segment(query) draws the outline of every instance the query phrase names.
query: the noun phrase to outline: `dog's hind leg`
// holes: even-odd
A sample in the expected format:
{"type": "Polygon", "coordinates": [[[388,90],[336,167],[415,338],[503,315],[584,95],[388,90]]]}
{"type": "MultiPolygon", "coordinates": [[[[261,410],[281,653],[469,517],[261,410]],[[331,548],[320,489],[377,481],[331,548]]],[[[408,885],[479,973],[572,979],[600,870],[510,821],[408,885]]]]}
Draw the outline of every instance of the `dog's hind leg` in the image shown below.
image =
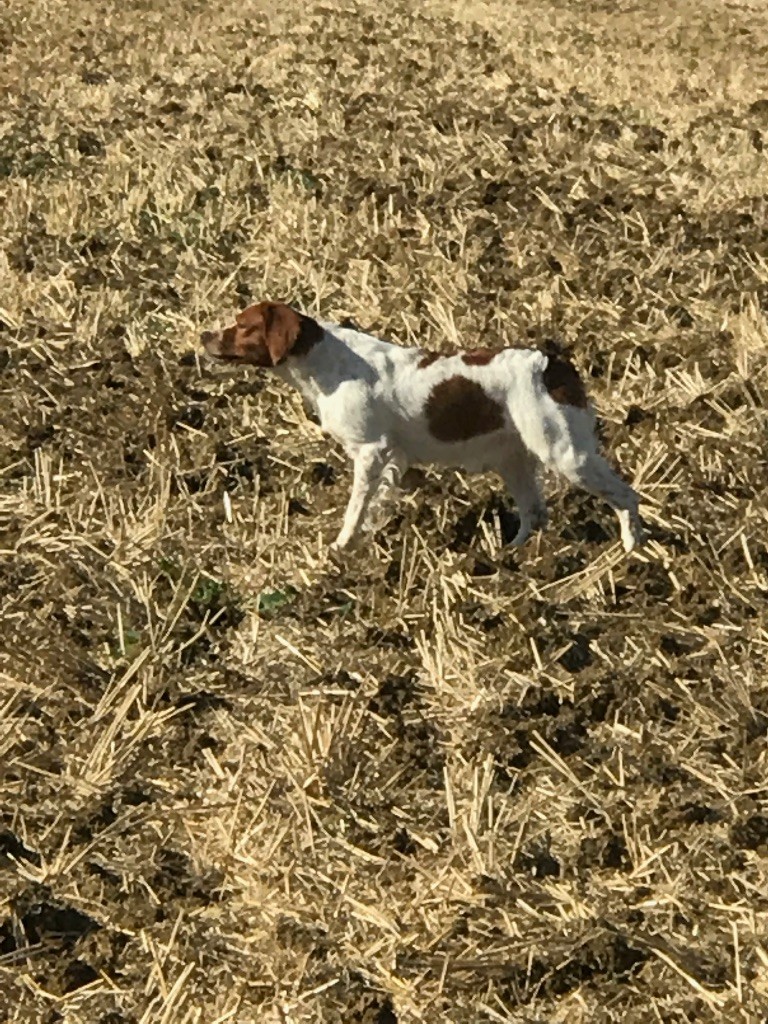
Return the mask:
{"type": "Polygon", "coordinates": [[[520,451],[505,458],[498,470],[508,491],[516,504],[520,521],[518,531],[510,543],[515,546],[521,546],[528,538],[533,531],[544,528],[547,522],[548,516],[546,507],[536,474],[537,467],[535,459],[521,447],[520,451]]]}

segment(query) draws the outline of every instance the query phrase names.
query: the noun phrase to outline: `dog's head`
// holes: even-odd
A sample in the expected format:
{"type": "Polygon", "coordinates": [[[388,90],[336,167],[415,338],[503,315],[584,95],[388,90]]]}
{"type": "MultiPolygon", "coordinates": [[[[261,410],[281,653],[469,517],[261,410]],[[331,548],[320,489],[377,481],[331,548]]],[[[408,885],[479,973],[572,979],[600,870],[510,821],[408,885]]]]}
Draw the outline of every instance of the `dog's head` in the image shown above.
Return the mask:
{"type": "Polygon", "coordinates": [[[300,313],[283,303],[265,301],[247,307],[237,317],[234,324],[219,331],[204,331],[200,340],[208,355],[221,362],[246,364],[261,367],[272,367],[281,363],[290,355],[302,356],[322,338],[323,330],[315,320],[300,313]]]}

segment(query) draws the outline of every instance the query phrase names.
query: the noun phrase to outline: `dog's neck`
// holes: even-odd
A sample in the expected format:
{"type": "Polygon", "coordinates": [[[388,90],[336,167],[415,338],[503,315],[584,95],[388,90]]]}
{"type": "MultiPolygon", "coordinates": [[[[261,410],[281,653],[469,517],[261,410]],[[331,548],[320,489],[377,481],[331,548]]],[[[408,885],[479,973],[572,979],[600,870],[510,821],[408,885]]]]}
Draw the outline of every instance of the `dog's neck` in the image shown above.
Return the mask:
{"type": "Polygon", "coordinates": [[[317,324],[321,333],[313,344],[303,352],[292,351],[286,360],[276,366],[275,371],[281,378],[295,387],[309,404],[316,408],[319,395],[330,396],[343,386],[355,381],[362,381],[373,385],[377,378],[376,372],[359,347],[367,351],[372,342],[373,346],[386,344],[368,335],[329,323],[317,324]]]}
{"type": "Polygon", "coordinates": [[[311,321],[320,334],[315,333],[313,343],[309,346],[301,344],[301,339],[285,360],[275,366],[274,371],[279,377],[297,389],[305,400],[315,407],[318,395],[333,389],[333,385],[338,383],[338,376],[331,371],[339,361],[344,362],[342,350],[346,348],[342,340],[334,335],[331,329],[311,321]]]}

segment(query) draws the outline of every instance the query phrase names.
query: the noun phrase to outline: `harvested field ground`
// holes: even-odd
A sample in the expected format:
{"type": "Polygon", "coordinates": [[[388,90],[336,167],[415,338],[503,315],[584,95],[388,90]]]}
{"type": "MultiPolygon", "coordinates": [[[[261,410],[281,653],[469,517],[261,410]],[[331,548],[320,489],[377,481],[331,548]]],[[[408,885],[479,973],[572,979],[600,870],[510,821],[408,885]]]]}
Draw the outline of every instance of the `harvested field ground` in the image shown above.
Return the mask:
{"type": "Polygon", "coordinates": [[[28,1024],[335,1024],[764,1021],[768,1016],[768,550],[768,159],[768,15],[763,4],[534,0],[489,4],[336,1],[268,5],[230,0],[5,0],[0,18],[0,601],[0,1020],[28,1024]],[[388,522],[337,569],[324,557],[348,496],[350,469],[303,414],[298,397],[265,376],[216,370],[195,357],[198,333],[260,297],[286,298],[318,315],[431,349],[562,338],[588,381],[607,446],[641,493],[650,546],[625,558],[608,508],[549,479],[551,526],[520,552],[502,546],[516,524],[497,479],[420,471],[388,522]]]}

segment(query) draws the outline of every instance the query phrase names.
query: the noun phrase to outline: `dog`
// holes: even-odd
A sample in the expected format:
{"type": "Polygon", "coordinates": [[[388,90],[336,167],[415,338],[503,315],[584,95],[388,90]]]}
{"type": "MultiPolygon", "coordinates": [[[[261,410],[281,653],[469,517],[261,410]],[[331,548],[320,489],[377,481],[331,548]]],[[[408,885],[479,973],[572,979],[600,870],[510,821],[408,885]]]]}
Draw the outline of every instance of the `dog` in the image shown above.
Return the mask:
{"type": "Polygon", "coordinates": [[[298,389],[306,406],[317,413],[322,429],[338,441],[353,462],[353,485],[340,531],[330,549],[336,553],[348,547],[359,531],[382,479],[398,479],[411,464],[437,464],[474,472],[496,471],[519,509],[519,529],[510,543],[518,547],[547,522],[547,509],[536,477],[539,463],[557,472],[574,484],[602,497],[617,514],[624,550],[631,551],[645,540],[635,491],[617,475],[599,453],[594,420],[582,380],[569,359],[529,348],[478,349],[444,355],[389,343],[355,329],[318,321],[281,302],[262,301],[245,309],[223,330],[202,332],[201,343],[208,355],[218,362],[270,369],[298,389]]]}

